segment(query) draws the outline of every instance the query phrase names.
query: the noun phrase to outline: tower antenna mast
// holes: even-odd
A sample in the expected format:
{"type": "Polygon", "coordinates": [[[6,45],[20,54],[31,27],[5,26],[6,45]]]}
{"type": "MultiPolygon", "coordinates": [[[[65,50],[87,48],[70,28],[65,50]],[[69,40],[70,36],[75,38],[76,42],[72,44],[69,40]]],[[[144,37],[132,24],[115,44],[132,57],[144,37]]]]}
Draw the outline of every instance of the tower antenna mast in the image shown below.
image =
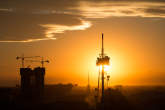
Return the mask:
{"type": "MultiPolygon", "coordinates": [[[[101,67],[101,73],[102,87],[102,92],[101,90],[102,93],[101,102],[104,103],[104,72],[105,74],[104,67],[105,65],[109,65],[109,63],[110,57],[106,56],[104,53],[104,35],[102,32],[102,46],[101,53],[99,57],[97,57],[96,64],[97,66],[101,67]]],[[[99,81],[97,82],[99,83],[99,81]]],[[[98,85],[99,88],[99,84],[98,85]]]]}
{"type": "Polygon", "coordinates": [[[88,71],[88,93],[90,93],[90,76],[88,71]]]}
{"type": "Polygon", "coordinates": [[[102,32],[102,50],[101,53],[103,59],[104,56],[104,34],[102,32]]]}
{"type": "MultiPolygon", "coordinates": [[[[104,64],[102,64],[102,96],[101,101],[104,102],[104,64]]],[[[104,58],[104,42],[103,39],[104,41],[104,36],[102,32],[102,58],[104,58]]]]}

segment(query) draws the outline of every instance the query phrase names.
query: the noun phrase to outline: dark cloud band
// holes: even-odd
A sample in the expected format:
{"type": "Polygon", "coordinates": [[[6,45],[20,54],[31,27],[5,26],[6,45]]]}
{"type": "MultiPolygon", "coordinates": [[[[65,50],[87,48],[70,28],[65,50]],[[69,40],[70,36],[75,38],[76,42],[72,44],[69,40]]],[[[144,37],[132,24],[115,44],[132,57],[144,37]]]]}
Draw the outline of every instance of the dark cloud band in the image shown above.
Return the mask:
{"type": "Polygon", "coordinates": [[[90,21],[87,21],[88,17],[90,20],[94,19],[112,17],[149,17],[147,18],[154,17],[165,18],[165,0],[69,0],[55,0],[4,0],[0,2],[0,42],[30,42],[44,40],[52,40],[56,39],[56,34],[62,33],[68,30],[70,31],[79,30],[83,30],[89,28],[91,25],[90,21]],[[134,1],[139,1],[135,3],[134,1]]]}

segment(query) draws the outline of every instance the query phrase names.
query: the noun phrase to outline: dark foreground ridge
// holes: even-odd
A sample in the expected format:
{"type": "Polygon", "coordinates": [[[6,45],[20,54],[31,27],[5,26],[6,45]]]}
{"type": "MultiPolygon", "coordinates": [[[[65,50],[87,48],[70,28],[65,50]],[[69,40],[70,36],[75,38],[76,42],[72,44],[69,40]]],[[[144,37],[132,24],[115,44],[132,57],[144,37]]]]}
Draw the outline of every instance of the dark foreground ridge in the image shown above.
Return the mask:
{"type": "MultiPolygon", "coordinates": [[[[92,89],[90,94],[88,93],[86,88],[84,87],[79,87],[75,85],[69,84],[65,85],[61,84],[56,85],[49,85],[45,86],[44,90],[41,94],[35,93],[22,93],[20,89],[18,88],[0,88],[0,107],[6,110],[58,110],[96,110],[101,108],[99,103],[95,103],[94,90],[93,91],[92,89]]],[[[165,110],[165,87],[163,86],[146,87],[142,86],[138,86],[126,87],[118,86],[110,89],[106,89],[105,92],[105,98],[104,109],[107,110],[165,110]]]]}

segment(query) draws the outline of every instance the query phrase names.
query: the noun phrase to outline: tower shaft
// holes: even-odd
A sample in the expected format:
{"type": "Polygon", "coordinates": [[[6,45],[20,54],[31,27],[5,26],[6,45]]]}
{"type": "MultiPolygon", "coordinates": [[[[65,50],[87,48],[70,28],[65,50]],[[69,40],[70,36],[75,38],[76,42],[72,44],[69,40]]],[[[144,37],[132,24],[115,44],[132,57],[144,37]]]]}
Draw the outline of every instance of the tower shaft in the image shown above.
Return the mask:
{"type": "MultiPolygon", "coordinates": [[[[102,97],[101,100],[103,104],[104,101],[104,65],[102,63],[102,97]]],[[[103,42],[104,38],[103,33],[102,34],[102,51],[101,55],[103,56],[101,56],[103,59],[104,55],[104,40],[103,42]]]]}
{"type": "Polygon", "coordinates": [[[101,101],[103,104],[104,100],[104,65],[102,65],[102,94],[101,101]]]}
{"type": "Polygon", "coordinates": [[[102,32],[102,47],[101,56],[103,59],[104,55],[104,36],[102,32]]]}

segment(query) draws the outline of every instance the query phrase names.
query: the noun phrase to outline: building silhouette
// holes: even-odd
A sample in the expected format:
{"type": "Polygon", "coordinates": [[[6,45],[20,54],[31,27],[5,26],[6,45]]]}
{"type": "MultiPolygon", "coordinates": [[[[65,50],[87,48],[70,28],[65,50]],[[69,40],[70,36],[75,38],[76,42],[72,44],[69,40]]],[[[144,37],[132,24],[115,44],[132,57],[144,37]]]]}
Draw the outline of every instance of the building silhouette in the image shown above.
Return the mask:
{"type": "Polygon", "coordinates": [[[44,88],[44,83],[45,69],[44,67],[40,68],[42,67],[37,67],[33,69],[31,68],[20,68],[21,82],[21,87],[22,91],[26,91],[25,92],[33,90],[39,90],[39,91],[44,88]]]}

